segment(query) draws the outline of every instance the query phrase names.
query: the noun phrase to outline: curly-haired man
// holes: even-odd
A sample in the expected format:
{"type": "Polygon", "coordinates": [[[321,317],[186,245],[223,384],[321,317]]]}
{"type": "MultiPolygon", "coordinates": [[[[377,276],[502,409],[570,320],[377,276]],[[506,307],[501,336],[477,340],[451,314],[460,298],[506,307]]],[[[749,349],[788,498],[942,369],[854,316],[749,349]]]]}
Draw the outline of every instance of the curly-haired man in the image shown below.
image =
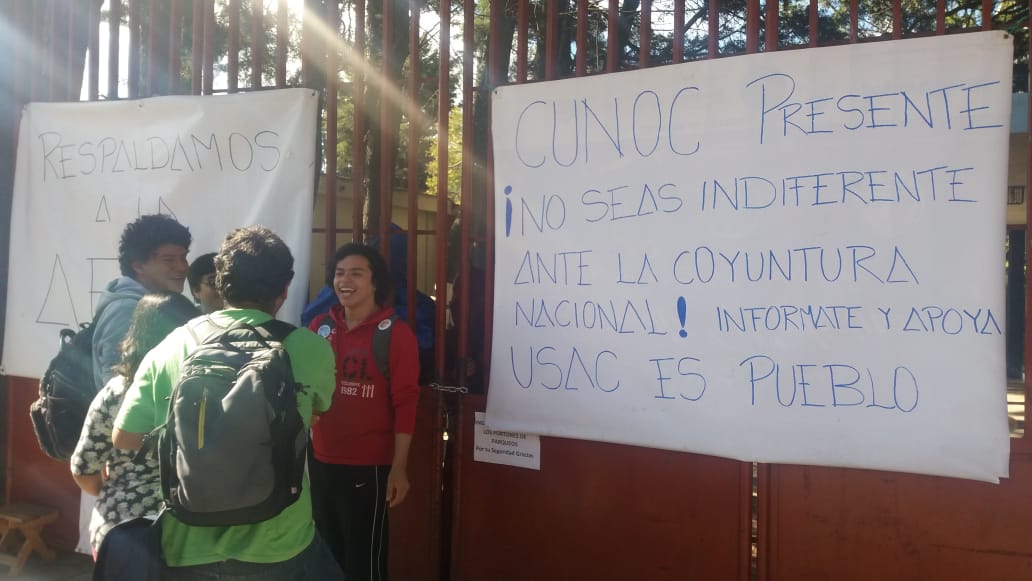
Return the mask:
{"type": "Polygon", "coordinates": [[[97,304],[97,315],[94,321],[93,352],[94,387],[99,391],[114,374],[113,367],[120,361],[120,345],[128,330],[132,313],[141,297],[146,293],[163,291],[182,292],[187,275],[188,265],[186,258],[192,239],[188,229],[173,218],[165,215],[145,215],[126,225],[119,242],[118,255],[121,276],[108,283],[97,304]]]}

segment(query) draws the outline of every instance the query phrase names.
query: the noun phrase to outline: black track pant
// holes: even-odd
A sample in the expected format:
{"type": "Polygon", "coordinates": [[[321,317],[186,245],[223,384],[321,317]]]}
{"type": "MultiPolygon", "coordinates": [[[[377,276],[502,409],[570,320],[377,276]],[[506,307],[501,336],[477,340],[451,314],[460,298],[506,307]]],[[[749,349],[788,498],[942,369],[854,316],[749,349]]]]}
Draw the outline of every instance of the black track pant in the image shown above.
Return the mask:
{"type": "Polygon", "coordinates": [[[343,570],[347,581],[387,581],[388,527],[386,496],[386,483],[390,466],[354,466],[322,463],[309,455],[309,466],[314,518],[317,529],[343,570]]]}

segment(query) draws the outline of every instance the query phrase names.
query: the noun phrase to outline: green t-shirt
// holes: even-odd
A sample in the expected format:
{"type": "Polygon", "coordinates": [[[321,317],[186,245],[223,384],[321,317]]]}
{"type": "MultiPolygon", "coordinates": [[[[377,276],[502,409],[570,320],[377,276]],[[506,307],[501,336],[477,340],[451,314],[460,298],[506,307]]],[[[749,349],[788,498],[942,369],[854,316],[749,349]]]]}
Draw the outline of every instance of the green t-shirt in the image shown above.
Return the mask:
{"type": "MultiPolygon", "coordinates": [[[[162,519],[162,547],[165,560],[169,566],[189,566],[223,561],[231,559],[257,563],[277,563],[293,558],[310,544],[314,536],[310,490],[306,476],[300,498],[275,517],[257,524],[228,527],[202,527],[185,525],[167,513],[162,519]]],[[[145,357],[125,397],[114,424],[122,431],[145,434],[165,421],[169,397],[183,361],[197,343],[186,328],[182,327],[174,331],[145,357]]],[[[284,346],[290,356],[295,379],[304,387],[298,398],[298,408],[307,425],[314,409],[320,413],[329,409],[335,384],[335,368],[334,357],[329,343],[307,329],[299,328],[285,339],[284,346]]],[[[241,320],[254,325],[263,323],[271,318],[267,313],[248,309],[228,309],[211,315],[217,325],[226,326],[241,320]]]]}

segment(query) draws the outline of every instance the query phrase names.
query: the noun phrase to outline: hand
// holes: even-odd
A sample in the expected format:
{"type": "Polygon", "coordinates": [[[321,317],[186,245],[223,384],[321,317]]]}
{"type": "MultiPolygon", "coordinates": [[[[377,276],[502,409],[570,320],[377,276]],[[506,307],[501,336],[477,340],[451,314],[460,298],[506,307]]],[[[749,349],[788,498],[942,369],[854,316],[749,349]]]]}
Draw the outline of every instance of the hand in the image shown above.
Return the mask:
{"type": "Polygon", "coordinates": [[[387,501],[388,507],[393,508],[401,504],[407,495],[410,485],[405,469],[392,468],[388,476],[386,490],[387,488],[387,501]]]}

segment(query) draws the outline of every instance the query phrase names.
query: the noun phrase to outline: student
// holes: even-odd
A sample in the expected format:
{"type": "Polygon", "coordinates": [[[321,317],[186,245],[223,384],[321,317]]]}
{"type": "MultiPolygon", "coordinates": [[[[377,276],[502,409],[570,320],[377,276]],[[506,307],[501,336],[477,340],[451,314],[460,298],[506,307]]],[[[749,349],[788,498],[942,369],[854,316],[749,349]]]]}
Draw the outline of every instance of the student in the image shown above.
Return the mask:
{"type": "MultiPolygon", "coordinates": [[[[389,266],[392,288],[392,305],[395,314],[406,322],[416,335],[419,351],[420,373],[419,385],[427,385],[434,380],[435,331],[435,300],[417,289],[415,293],[414,309],[408,305],[407,278],[407,233],[396,224],[390,225],[390,255],[389,266]]],[[[301,316],[301,323],[307,327],[318,316],[329,311],[333,306],[339,304],[336,294],[330,284],[326,284],[303,310],[301,316]]],[[[368,245],[378,249],[378,237],[374,237],[368,245]]]]}
{"type": "Polygon", "coordinates": [[[186,258],[191,242],[191,235],[188,229],[171,217],[164,215],[144,215],[126,226],[119,241],[118,256],[121,276],[109,282],[98,301],[96,309],[99,314],[94,322],[93,353],[95,387],[99,391],[114,374],[113,368],[120,358],[120,345],[126,334],[134,308],[142,296],[148,292],[168,291],[182,293],[188,269],[186,258]]]}
{"type": "Polygon", "coordinates": [[[347,244],[338,249],[328,267],[327,279],[340,301],[328,313],[315,318],[309,327],[328,340],[336,356],[338,377],[332,408],[313,427],[313,456],[310,460],[316,524],[350,581],[379,581],[387,578],[387,508],[397,506],[405,499],[410,485],[406,472],[418,401],[419,354],[416,337],[406,323],[392,318],[393,309],[387,306],[393,288],[387,263],[375,248],[359,244],[347,244]],[[376,364],[371,348],[375,331],[392,327],[389,356],[389,383],[376,364]]]}
{"type": "Polygon", "coordinates": [[[116,373],[99,392],[91,404],[77,445],[70,462],[73,478],[85,493],[98,497],[89,528],[91,546],[95,557],[104,537],[110,529],[122,521],[137,517],[158,514],[161,502],[157,459],[151,456],[139,463],[134,462],[135,453],[114,449],[111,440],[114,420],[130,382],[144,356],[173,330],[201,313],[182,294],[169,292],[144,294],[134,309],[130,326],[121,347],[122,359],[115,369],[116,373]]]}
{"type": "MultiPolygon", "coordinates": [[[[121,358],[121,344],[126,335],[134,308],[144,293],[161,291],[182,292],[188,266],[186,260],[192,238],[188,229],[171,217],[164,215],[144,215],[124,227],[118,246],[118,259],[121,276],[109,282],[97,302],[93,324],[94,333],[92,342],[93,388],[98,392],[115,374],[114,367],[121,358]]],[[[91,519],[94,497],[82,494],[80,506],[80,536],[77,551],[88,552],[88,524],[91,519]]]]}
{"type": "Polygon", "coordinates": [[[215,272],[214,261],[215,253],[208,253],[198,257],[190,264],[188,272],[188,281],[191,292],[195,300],[205,314],[209,314],[224,308],[224,302],[215,287],[215,272]]]}
{"type": "MultiPolygon", "coordinates": [[[[252,578],[305,581],[311,579],[342,579],[341,571],[315,530],[308,482],[304,482],[298,499],[276,515],[255,524],[232,526],[190,526],[167,513],[162,518],[162,553],[173,579],[252,578]]],[[[227,236],[215,258],[218,286],[228,308],[207,316],[218,326],[225,328],[239,322],[258,326],[270,320],[284,303],[293,273],[293,257],[284,242],[271,231],[259,225],[235,230],[227,236]]],[[[146,357],[134,379],[114,424],[113,443],[119,449],[139,449],[144,435],[165,421],[169,397],[185,358],[199,343],[191,323],[175,331],[146,357]]],[[[322,413],[329,407],[335,382],[332,352],[326,342],[302,327],[286,336],[282,344],[290,357],[295,380],[304,387],[297,396],[298,410],[307,425],[313,413],[322,413]]]]}

